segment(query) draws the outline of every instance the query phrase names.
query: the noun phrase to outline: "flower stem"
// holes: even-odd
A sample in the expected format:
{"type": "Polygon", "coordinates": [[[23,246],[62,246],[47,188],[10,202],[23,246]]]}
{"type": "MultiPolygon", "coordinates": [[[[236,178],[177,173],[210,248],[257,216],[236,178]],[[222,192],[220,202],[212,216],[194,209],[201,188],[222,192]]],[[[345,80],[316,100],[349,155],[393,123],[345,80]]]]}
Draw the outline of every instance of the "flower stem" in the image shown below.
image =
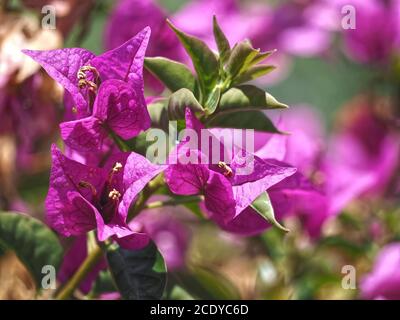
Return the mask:
{"type": "Polygon", "coordinates": [[[112,130],[107,127],[107,132],[108,130],[109,135],[117,146],[118,146],[121,151],[126,152],[130,151],[130,148],[123,139],[122,139],[112,130]]]}
{"type": "Polygon", "coordinates": [[[143,209],[151,209],[158,208],[166,206],[174,206],[182,204],[189,203],[199,202],[205,199],[201,196],[189,196],[191,197],[187,197],[180,199],[176,199],[165,201],[157,201],[146,204],[143,209]]]}
{"type": "Polygon", "coordinates": [[[127,220],[128,222],[134,218],[139,212],[145,208],[147,200],[161,187],[164,185],[163,176],[163,174],[159,174],[158,176],[148,183],[148,184],[143,190],[138,199],[134,205],[129,211],[127,220]]]}
{"type": "Polygon", "coordinates": [[[88,255],[79,268],[61,291],[57,294],[55,298],[59,300],[65,300],[69,299],[79,285],[99,261],[102,256],[102,249],[97,245],[88,255]]]}

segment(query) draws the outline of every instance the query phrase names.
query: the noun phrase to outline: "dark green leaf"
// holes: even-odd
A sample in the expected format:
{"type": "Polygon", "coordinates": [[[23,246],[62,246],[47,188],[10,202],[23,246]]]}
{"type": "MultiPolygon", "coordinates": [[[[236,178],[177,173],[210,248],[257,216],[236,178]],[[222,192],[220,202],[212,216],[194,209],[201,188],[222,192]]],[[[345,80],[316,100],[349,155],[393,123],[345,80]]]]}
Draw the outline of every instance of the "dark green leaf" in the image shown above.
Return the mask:
{"type": "Polygon", "coordinates": [[[215,14],[213,17],[213,30],[215,41],[216,43],[218,48],[220,61],[224,64],[227,62],[230,56],[231,52],[231,50],[229,42],[225,35],[221,29],[218,23],[215,14]]]}
{"type": "Polygon", "coordinates": [[[162,298],[166,284],[166,268],[165,263],[155,244],[152,242],[142,250],[128,250],[121,248],[111,248],[107,250],[107,259],[112,276],[117,287],[123,298],[129,300],[157,300],[162,298]]]}
{"type": "Polygon", "coordinates": [[[56,236],[46,225],[31,217],[16,213],[0,213],[0,246],[4,249],[14,251],[17,256],[30,272],[39,288],[43,277],[42,270],[43,266],[48,265],[54,266],[57,271],[62,258],[63,250],[56,236]]]}
{"type": "Polygon", "coordinates": [[[276,68],[275,66],[267,65],[256,65],[249,68],[240,75],[234,80],[234,85],[243,83],[254,80],[267,74],[271,72],[276,68]]]}
{"type": "Polygon", "coordinates": [[[236,87],[230,89],[221,96],[219,111],[230,111],[234,112],[240,109],[245,109],[245,111],[252,109],[261,109],[259,110],[268,109],[273,109],[288,108],[288,106],[278,101],[271,95],[267,93],[263,90],[255,86],[251,85],[244,85],[236,87]]]}
{"type": "Polygon", "coordinates": [[[357,244],[350,241],[340,236],[329,236],[321,239],[318,243],[318,249],[333,248],[337,250],[341,250],[355,257],[361,256],[365,256],[367,252],[370,248],[367,243],[363,244],[357,244]]]}
{"type": "Polygon", "coordinates": [[[194,112],[204,112],[203,108],[197,100],[192,92],[187,89],[183,88],[175,92],[170,96],[168,106],[168,114],[169,120],[173,120],[180,119],[184,118],[186,107],[190,108],[194,112]]]}
{"type": "Polygon", "coordinates": [[[184,64],[166,58],[160,57],[151,57],[145,58],[145,67],[153,74],[170,90],[174,92],[182,88],[186,88],[195,93],[196,87],[196,79],[188,68],[184,64]]]}
{"type": "Polygon", "coordinates": [[[195,37],[189,35],[176,28],[168,19],[167,22],[172,29],[176,34],[183,45],[185,49],[191,58],[199,80],[201,92],[202,92],[203,96],[207,96],[211,92],[218,80],[219,75],[218,62],[214,54],[208,46],[201,40],[195,37]]]}
{"type": "Polygon", "coordinates": [[[214,117],[207,123],[207,127],[233,128],[238,129],[253,129],[259,131],[274,133],[283,133],[277,129],[273,123],[263,112],[251,110],[247,112],[247,109],[241,109],[237,112],[230,114],[224,114],[222,113],[218,114],[214,117]]]}
{"type": "Polygon", "coordinates": [[[106,271],[101,271],[97,277],[94,284],[93,285],[90,295],[98,296],[99,295],[103,293],[111,292],[115,292],[117,290],[110,272],[108,271],[110,270],[104,270],[106,271]]]}
{"type": "Polygon", "coordinates": [[[252,208],[265,219],[274,226],[281,230],[285,232],[289,232],[289,229],[288,229],[283,226],[276,220],[273,207],[271,201],[267,192],[263,192],[259,197],[258,196],[251,205],[252,208]]]}

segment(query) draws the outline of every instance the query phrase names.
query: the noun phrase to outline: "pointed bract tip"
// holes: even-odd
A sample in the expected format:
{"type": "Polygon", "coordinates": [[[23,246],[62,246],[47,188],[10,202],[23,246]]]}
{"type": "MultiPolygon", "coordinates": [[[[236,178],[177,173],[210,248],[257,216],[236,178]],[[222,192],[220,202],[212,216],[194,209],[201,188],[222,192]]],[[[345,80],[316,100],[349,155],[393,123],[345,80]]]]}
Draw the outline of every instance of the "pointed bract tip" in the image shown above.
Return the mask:
{"type": "Polygon", "coordinates": [[[147,26],[140,32],[145,33],[150,35],[151,33],[151,27],[149,26],[147,26]]]}

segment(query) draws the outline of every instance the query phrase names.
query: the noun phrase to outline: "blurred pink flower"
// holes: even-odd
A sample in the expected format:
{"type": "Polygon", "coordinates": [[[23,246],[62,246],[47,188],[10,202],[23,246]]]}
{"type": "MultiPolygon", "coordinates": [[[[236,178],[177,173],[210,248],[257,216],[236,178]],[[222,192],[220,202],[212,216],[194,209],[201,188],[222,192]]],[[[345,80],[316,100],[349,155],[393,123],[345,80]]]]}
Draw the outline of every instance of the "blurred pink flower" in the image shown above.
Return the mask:
{"type": "Polygon", "coordinates": [[[331,200],[329,211],[333,214],[336,214],[348,203],[353,199],[366,196],[370,197],[382,195],[385,191],[399,165],[399,157],[400,145],[398,137],[390,128],[386,120],[381,119],[373,113],[368,104],[362,102],[351,115],[345,115],[346,119],[347,125],[333,136],[330,143],[329,149],[325,158],[322,171],[325,172],[325,185],[326,191],[331,200]]]}
{"type": "Polygon", "coordinates": [[[352,5],[355,9],[355,18],[356,24],[355,29],[350,29],[342,30],[348,55],[357,61],[365,63],[372,62],[382,63],[388,60],[394,52],[400,48],[400,0],[394,0],[383,1],[377,0],[334,0],[330,5],[336,6],[338,12],[345,5],[352,5]]]}
{"type": "MultiPolygon", "coordinates": [[[[122,0],[118,2],[107,23],[104,34],[104,45],[107,50],[114,49],[129,39],[138,32],[148,25],[152,31],[151,40],[147,49],[146,56],[161,56],[175,60],[183,60],[183,51],[177,38],[171,29],[167,26],[166,22],[167,12],[153,0],[122,0]]],[[[145,82],[157,92],[162,91],[162,84],[146,71],[144,72],[145,82]]]]}
{"type": "Polygon", "coordinates": [[[262,158],[271,157],[297,167],[298,171],[294,176],[289,177],[272,187],[269,191],[274,208],[278,217],[287,216],[293,214],[300,216],[307,230],[312,237],[318,236],[325,221],[341,212],[348,204],[357,199],[361,198],[382,196],[390,182],[399,165],[399,156],[400,146],[397,135],[392,132],[386,122],[378,118],[370,109],[368,105],[363,104],[351,115],[346,116],[347,124],[331,136],[328,142],[322,125],[322,121],[314,109],[303,106],[295,106],[283,114],[278,126],[283,130],[290,132],[290,135],[273,135],[261,133],[256,133],[255,154],[262,158]]]}
{"type": "Polygon", "coordinates": [[[315,181],[314,176],[318,168],[320,160],[324,150],[324,140],[325,132],[322,124],[323,122],[318,113],[308,106],[296,106],[284,112],[282,118],[277,121],[280,129],[288,132],[290,135],[274,135],[263,133],[256,133],[256,150],[255,154],[263,158],[272,158],[292,165],[298,169],[296,173],[275,185],[271,187],[268,191],[276,214],[279,219],[293,215],[299,216],[310,236],[316,238],[320,235],[321,227],[328,215],[328,200],[321,186],[315,181]]]}
{"type": "Polygon", "coordinates": [[[43,74],[37,73],[27,79],[18,86],[7,86],[0,89],[0,135],[9,135],[15,138],[17,146],[17,163],[20,168],[32,168],[32,163],[31,155],[37,151],[38,146],[50,135],[56,131],[59,118],[54,99],[44,91],[48,89],[49,81],[43,74]]]}
{"type": "Polygon", "coordinates": [[[400,243],[393,243],[383,247],[375,260],[375,263],[372,271],[363,278],[360,285],[361,296],[365,299],[379,299],[400,300],[400,243]]]}

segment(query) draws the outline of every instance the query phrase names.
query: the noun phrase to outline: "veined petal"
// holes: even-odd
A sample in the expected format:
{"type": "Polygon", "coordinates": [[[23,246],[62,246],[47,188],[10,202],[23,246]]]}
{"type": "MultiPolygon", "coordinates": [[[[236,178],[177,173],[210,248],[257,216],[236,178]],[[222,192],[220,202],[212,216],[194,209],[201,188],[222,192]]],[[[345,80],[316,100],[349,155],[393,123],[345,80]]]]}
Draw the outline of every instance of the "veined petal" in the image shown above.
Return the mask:
{"type": "Polygon", "coordinates": [[[82,181],[89,183],[95,188],[100,188],[104,179],[104,173],[101,169],[89,167],[67,158],[53,144],[52,149],[52,166],[50,174],[50,180],[49,189],[45,204],[47,216],[46,217],[50,225],[57,231],[66,236],[81,234],[92,229],[95,225],[94,215],[92,217],[88,209],[81,205],[81,198],[92,199],[93,195],[90,189],[80,187],[79,184],[82,181]]]}
{"type": "Polygon", "coordinates": [[[237,179],[236,183],[242,183],[240,184],[233,185],[233,192],[236,203],[236,214],[238,214],[251,204],[260,194],[284,179],[292,175],[296,172],[296,168],[291,167],[277,161],[265,161],[258,158],[257,159],[254,165],[254,175],[244,176],[241,178],[235,178],[237,179]]]}
{"type": "Polygon", "coordinates": [[[68,146],[77,151],[81,151],[83,152],[88,151],[101,150],[104,142],[108,137],[108,133],[104,127],[102,121],[95,117],[91,116],[91,117],[84,118],[79,120],[64,122],[60,124],[61,136],[64,141],[68,146]]]}
{"type": "Polygon", "coordinates": [[[102,80],[113,79],[118,79],[132,83],[134,87],[140,89],[143,93],[143,64],[145,53],[151,32],[149,27],[146,27],[135,36],[117,48],[106,52],[92,60],[92,64],[100,73],[102,80]]]}
{"type": "Polygon", "coordinates": [[[119,213],[124,222],[126,221],[127,215],[132,202],[134,201],[137,196],[147,184],[149,182],[156,176],[164,170],[165,170],[166,166],[157,165],[153,164],[144,157],[136,153],[132,152],[129,156],[126,162],[123,179],[125,190],[122,200],[119,205],[119,213]]]}
{"type": "Polygon", "coordinates": [[[64,49],[60,49],[43,51],[29,50],[23,50],[24,53],[32,58],[42,66],[51,77],[62,85],[72,96],[76,105],[78,112],[81,116],[87,116],[88,104],[84,96],[78,86],[78,82],[77,73],[82,66],[88,65],[91,60],[96,56],[86,49],[76,48],[66,48],[64,49]]]}
{"type": "Polygon", "coordinates": [[[101,85],[99,91],[94,107],[94,115],[95,117],[104,121],[111,130],[124,139],[129,139],[134,137],[151,126],[151,121],[144,99],[138,98],[142,95],[141,91],[136,90],[124,81],[112,79],[114,80],[108,80],[101,85]]]}

